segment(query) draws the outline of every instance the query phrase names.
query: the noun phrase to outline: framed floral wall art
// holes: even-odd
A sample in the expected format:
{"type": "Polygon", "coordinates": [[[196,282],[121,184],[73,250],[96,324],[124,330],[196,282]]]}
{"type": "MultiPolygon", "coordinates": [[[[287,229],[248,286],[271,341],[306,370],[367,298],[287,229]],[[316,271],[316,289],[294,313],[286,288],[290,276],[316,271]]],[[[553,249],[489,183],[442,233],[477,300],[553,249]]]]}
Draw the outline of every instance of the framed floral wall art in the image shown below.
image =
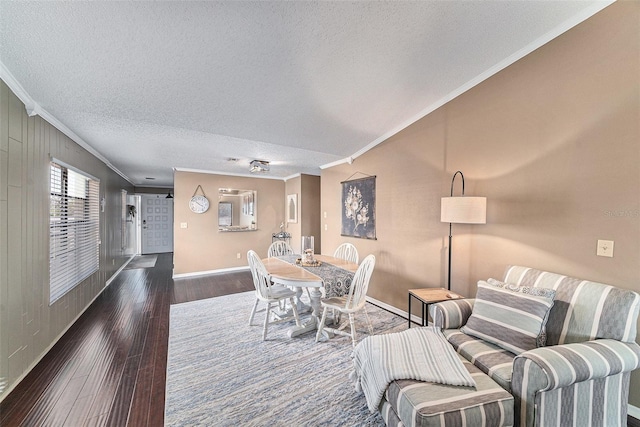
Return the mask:
{"type": "Polygon", "coordinates": [[[369,239],[376,239],[375,218],[375,202],[376,176],[342,182],[342,222],[341,235],[345,236],[369,239]]]}

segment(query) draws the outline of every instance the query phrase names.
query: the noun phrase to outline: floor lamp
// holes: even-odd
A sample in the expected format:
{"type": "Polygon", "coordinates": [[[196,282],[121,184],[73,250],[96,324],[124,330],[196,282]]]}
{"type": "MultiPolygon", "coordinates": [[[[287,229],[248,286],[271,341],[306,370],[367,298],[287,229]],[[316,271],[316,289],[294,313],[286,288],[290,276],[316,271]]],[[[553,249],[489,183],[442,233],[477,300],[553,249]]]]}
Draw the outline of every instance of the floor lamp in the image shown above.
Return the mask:
{"type": "Polygon", "coordinates": [[[451,271],[452,249],[452,223],[471,224],[486,224],[486,197],[470,197],[464,196],[464,177],[461,171],[457,171],[453,176],[451,183],[450,197],[445,197],[441,198],[441,222],[449,223],[448,272],[448,279],[447,289],[451,291],[451,271]],[[462,192],[461,196],[453,196],[455,178],[459,174],[462,180],[462,192]]]}

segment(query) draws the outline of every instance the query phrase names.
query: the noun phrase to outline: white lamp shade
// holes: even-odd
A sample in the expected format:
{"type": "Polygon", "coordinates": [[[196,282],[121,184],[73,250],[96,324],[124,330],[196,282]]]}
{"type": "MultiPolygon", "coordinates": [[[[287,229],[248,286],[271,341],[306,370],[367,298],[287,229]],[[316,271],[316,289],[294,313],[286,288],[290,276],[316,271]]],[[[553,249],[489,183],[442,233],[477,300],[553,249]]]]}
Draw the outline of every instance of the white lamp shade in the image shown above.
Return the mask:
{"type": "Polygon", "coordinates": [[[450,223],[481,224],[486,224],[486,197],[452,196],[454,197],[445,197],[441,198],[441,222],[450,223]]]}

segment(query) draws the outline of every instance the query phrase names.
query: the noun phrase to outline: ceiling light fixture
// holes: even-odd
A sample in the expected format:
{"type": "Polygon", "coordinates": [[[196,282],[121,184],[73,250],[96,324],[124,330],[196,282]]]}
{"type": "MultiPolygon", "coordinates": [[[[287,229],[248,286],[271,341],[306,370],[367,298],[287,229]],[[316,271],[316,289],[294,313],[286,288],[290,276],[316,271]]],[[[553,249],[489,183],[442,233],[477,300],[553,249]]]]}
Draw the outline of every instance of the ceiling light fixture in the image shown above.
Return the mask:
{"type": "Polygon", "coordinates": [[[267,161],[258,160],[254,160],[250,162],[250,172],[253,173],[264,172],[268,172],[270,169],[269,162],[267,161]]]}

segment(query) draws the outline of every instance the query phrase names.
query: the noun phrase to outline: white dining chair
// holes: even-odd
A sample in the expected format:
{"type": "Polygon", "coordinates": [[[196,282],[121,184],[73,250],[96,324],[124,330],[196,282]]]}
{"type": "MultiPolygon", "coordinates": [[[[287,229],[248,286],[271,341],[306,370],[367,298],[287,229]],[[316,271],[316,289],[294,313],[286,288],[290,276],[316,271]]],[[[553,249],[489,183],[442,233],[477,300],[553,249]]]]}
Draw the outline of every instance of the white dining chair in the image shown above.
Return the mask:
{"type": "MultiPolygon", "coordinates": [[[[294,252],[290,245],[286,241],[278,240],[269,245],[267,254],[268,258],[286,255],[290,255],[294,254],[294,252]]],[[[286,301],[282,300],[279,304],[281,310],[284,310],[286,307],[286,301]]],[[[307,288],[307,293],[309,296],[309,291],[307,288]]]]}
{"type": "Polygon", "coordinates": [[[355,313],[364,309],[370,335],[373,333],[371,323],[366,310],[366,295],[371,277],[375,264],[375,256],[371,254],[366,257],[362,262],[354,275],[348,294],[344,296],[338,297],[325,298],[321,299],[321,305],[323,309],[322,317],[320,322],[316,336],[316,342],[319,340],[325,330],[339,335],[351,337],[353,346],[357,346],[356,345],[355,313]],[[345,332],[346,324],[341,327],[333,328],[325,325],[327,313],[331,309],[335,312],[348,314],[350,330],[349,332],[345,332]]]}
{"type": "Polygon", "coordinates": [[[261,301],[266,303],[265,316],[263,327],[263,334],[262,339],[266,340],[269,325],[295,319],[296,325],[300,327],[300,321],[297,309],[294,300],[296,292],[284,286],[272,284],[270,278],[262,261],[255,251],[249,249],[247,256],[256,292],[256,299],[250,317],[249,326],[252,326],[259,302],[261,301]],[[292,311],[292,316],[279,316],[272,312],[272,305],[278,306],[280,301],[289,300],[292,311]]]}
{"type": "Polygon", "coordinates": [[[357,249],[353,244],[349,243],[343,243],[337,247],[334,253],[333,257],[342,259],[358,264],[359,260],[359,257],[357,249]]]}
{"type": "MultiPolygon", "coordinates": [[[[359,259],[359,255],[357,249],[353,244],[349,243],[343,243],[338,246],[334,252],[334,257],[352,262],[358,265],[359,259]]],[[[340,313],[333,310],[333,324],[339,323],[341,318],[340,313]]]]}
{"type": "Polygon", "coordinates": [[[294,252],[290,245],[285,241],[277,240],[269,246],[267,255],[269,258],[278,256],[289,255],[294,254],[294,252]]]}

